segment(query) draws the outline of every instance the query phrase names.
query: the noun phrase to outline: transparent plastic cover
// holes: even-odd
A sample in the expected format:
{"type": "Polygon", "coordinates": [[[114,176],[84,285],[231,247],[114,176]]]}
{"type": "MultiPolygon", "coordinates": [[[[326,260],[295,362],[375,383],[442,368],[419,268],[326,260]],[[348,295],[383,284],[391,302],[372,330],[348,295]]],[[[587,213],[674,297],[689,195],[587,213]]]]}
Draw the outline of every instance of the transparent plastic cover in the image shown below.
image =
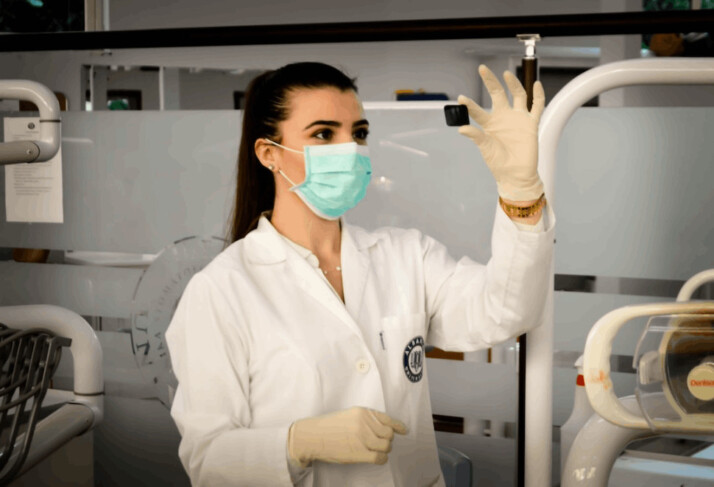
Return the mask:
{"type": "Polygon", "coordinates": [[[637,371],[636,395],[644,416],[652,428],[665,430],[680,429],[696,431],[711,430],[714,426],[714,315],[695,314],[691,315],[672,315],[651,317],[640,339],[634,358],[633,366],[637,371]]]}

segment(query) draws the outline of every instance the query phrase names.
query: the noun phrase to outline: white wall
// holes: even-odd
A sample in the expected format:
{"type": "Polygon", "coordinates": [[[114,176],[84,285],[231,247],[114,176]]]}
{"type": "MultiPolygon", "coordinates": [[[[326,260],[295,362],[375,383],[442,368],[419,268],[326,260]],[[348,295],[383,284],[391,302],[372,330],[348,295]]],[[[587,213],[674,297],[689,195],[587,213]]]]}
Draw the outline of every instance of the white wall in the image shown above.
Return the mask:
{"type": "Polygon", "coordinates": [[[247,71],[241,74],[232,74],[222,71],[203,70],[199,73],[193,73],[183,68],[179,73],[180,95],[180,107],[185,110],[194,109],[231,109],[234,105],[234,91],[244,91],[251,80],[259,73],[255,71],[247,71]]]}

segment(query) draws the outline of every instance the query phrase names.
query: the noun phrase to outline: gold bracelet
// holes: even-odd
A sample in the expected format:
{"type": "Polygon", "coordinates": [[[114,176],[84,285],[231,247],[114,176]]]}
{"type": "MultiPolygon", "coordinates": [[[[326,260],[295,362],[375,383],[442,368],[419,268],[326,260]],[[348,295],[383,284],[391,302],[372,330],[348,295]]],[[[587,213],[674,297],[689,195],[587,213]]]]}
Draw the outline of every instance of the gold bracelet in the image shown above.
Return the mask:
{"type": "Polygon", "coordinates": [[[547,203],[544,192],[535,203],[527,207],[523,207],[505,203],[499,195],[499,203],[506,214],[510,217],[526,218],[534,215],[544,207],[547,203]]]}

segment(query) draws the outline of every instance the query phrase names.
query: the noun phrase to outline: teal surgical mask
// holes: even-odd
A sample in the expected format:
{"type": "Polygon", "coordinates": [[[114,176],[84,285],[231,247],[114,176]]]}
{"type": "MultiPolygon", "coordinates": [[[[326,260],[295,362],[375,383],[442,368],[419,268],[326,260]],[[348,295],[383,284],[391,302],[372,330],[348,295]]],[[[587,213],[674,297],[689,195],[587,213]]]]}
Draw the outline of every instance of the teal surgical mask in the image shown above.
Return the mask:
{"type": "Polygon", "coordinates": [[[335,220],[359,203],[365,195],[367,187],[371,178],[372,170],[367,147],[354,142],[338,144],[304,146],[304,152],[285,147],[266,138],[272,144],[293,152],[303,154],[305,163],[305,181],[296,186],[282,171],[278,171],[292,186],[289,190],[296,193],[307,206],[317,215],[328,220],[335,220]]]}

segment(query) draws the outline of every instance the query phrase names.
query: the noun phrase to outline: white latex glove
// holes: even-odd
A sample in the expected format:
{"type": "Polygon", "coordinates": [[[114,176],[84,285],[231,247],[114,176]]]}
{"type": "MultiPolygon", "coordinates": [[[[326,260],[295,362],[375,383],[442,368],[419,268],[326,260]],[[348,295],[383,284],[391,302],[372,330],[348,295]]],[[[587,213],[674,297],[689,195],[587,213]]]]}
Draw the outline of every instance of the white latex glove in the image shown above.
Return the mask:
{"type": "Polygon", "coordinates": [[[458,103],[466,106],[472,119],[481,126],[482,131],[471,125],[460,126],[458,132],[472,139],[478,146],[497,183],[499,195],[505,199],[517,201],[537,200],[544,191],[542,182],[537,172],[538,152],[538,124],[545,105],[545,97],[542,85],[538,80],[534,85],[533,104],[529,113],[526,107],[526,92],[519,80],[509,71],[504,72],[504,79],[513,97],[512,109],[502,85],[493,73],[484,65],[479,65],[479,73],[491,97],[493,107],[491,113],[487,112],[471,99],[462,95],[458,96],[458,103]]]}
{"type": "Polygon", "coordinates": [[[355,407],[326,415],[295,421],[290,428],[288,438],[288,452],[292,460],[303,468],[307,467],[312,460],[320,460],[333,463],[370,463],[382,465],[387,462],[387,454],[391,449],[391,443],[394,433],[406,434],[406,425],[381,412],[361,407],[355,407]]]}

